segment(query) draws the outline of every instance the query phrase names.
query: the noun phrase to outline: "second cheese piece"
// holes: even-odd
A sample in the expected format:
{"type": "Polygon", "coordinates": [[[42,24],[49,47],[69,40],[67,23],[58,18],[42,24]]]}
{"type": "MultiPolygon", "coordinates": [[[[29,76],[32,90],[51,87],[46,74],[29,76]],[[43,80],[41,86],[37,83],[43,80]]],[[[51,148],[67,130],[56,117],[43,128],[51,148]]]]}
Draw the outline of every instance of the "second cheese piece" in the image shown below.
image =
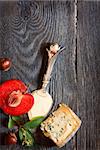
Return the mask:
{"type": "Polygon", "coordinates": [[[78,117],[68,106],[64,104],[60,104],[60,107],[47,118],[41,125],[41,129],[46,137],[48,137],[59,147],[61,147],[65,145],[65,143],[67,143],[74,135],[79,128],[81,124],[81,120],[78,117]]]}

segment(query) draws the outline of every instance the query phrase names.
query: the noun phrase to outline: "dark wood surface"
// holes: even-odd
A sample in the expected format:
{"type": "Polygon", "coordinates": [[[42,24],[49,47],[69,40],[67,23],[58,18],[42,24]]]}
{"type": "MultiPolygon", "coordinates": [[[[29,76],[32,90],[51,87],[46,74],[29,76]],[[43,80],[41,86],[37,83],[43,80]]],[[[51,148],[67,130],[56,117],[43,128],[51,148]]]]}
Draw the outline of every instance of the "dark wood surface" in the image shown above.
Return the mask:
{"type": "MultiPolygon", "coordinates": [[[[80,117],[82,121],[82,125],[80,129],[74,137],[61,149],[64,150],[100,150],[99,123],[99,109],[100,87],[100,20],[100,2],[79,1],[76,7],[74,1],[30,1],[22,2],[16,1],[10,2],[11,1],[0,2],[0,57],[8,57],[12,59],[13,64],[11,69],[7,72],[0,72],[0,83],[8,79],[15,78],[20,79],[28,85],[30,85],[29,90],[31,91],[38,88],[41,83],[43,75],[46,69],[47,58],[45,52],[45,48],[48,42],[52,42],[56,41],[61,45],[66,47],[65,51],[60,54],[55,64],[53,71],[51,80],[49,86],[49,92],[52,96],[54,100],[54,106],[52,112],[60,102],[64,102],[70,106],[76,114],[80,117]],[[77,19],[74,18],[77,13],[77,19]],[[77,28],[75,23],[77,20],[77,28]]],[[[40,145],[29,148],[24,148],[19,145],[11,146],[3,146],[4,137],[4,133],[8,131],[5,127],[5,118],[7,121],[7,116],[0,110],[0,149],[11,149],[15,150],[24,149],[45,150],[47,149],[54,150],[59,149],[55,147],[50,147],[49,144],[45,146],[40,145]]]]}

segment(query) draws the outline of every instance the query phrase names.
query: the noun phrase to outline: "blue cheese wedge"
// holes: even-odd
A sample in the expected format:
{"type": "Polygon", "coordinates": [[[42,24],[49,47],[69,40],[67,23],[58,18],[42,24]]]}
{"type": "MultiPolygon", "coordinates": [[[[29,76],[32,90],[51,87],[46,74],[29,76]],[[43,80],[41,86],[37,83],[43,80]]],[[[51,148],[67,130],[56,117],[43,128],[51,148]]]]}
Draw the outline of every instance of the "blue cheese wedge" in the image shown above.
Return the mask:
{"type": "Polygon", "coordinates": [[[41,125],[41,129],[46,137],[49,137],[58,147],[62,147],[63,146],[72,138],[79,128],[81,124],[81,120],[78,117],[68,106],[64,104],[60,104],[59,108],[48,117],[41,125]]]}

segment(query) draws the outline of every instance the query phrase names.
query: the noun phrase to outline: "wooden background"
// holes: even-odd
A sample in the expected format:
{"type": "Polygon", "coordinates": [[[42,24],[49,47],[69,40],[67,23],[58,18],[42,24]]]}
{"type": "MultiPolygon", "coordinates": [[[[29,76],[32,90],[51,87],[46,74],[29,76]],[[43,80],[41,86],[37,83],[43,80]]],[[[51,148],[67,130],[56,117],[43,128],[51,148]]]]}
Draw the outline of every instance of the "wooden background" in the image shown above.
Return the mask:
{"type": "MultiPolygon", "coordinates": [[[[80,117],[82,121],[82,125],[80,129],[77,133],[61,150],[100,150],[100,136],[99,115],[100,117],[99,109],[100,87],[100,20],[100,1],[78,1],[77,6],[73,0],[69,1],[64,0],[42,1],[35,1],[0,1],[0,57],[8,57],[12,59],[13,65],[11,69],[7,72],[0,72],[0,82],[6,81],[8,79],[15,78],[23,80],[27,85],[30,84],[30,91],[36,89],[40,86],[43,74],[46,69],[46,64],[45,47],[48,42],[52,42],[56,41],[61,45],[66,47],[66,50],[61,53],[58,58],[55,64],[53,71],[51,80],[49,86],[49,91],[52,96],[54,100],[54,105],[53,110],[56,108],[57,104],[63,101],[71,107],[76,114],[80,117]]],[[[30,148],[26,148],[19,145],[11,146],[7,146],[3,145],[4,138],[4,134],[7,130],[4,123],[7,116],[0,110],[0,149],[13,150],[22,149],[45,150],[56,150],[59,148],[47,146],[37,146],[30,148]]]]}

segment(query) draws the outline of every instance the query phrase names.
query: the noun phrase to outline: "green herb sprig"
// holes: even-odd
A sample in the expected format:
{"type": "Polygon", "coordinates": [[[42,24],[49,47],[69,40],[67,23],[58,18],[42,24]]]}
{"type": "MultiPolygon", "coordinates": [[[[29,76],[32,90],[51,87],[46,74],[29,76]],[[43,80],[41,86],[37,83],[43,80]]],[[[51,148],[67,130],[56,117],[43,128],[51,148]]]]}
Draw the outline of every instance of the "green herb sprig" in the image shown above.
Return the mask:
{"type": "Polygon", "coordinates": [[[23,124],[20,124],[21,121],[22,123],[22,118],[19,116],[9,116],[8,127],[10,129],[15,127],[13,126],[16,126],[17,124],[18,128],[18,135],[20,140],[22,144],[23,145],[28,146],[32,146],[35,142],[33,132],[32,134],[32,129],[36,129],[41,123],[44,119],[44,118],[43,116],[39,116],[34,118],[30,121],[27,122],[23,124]]]}

